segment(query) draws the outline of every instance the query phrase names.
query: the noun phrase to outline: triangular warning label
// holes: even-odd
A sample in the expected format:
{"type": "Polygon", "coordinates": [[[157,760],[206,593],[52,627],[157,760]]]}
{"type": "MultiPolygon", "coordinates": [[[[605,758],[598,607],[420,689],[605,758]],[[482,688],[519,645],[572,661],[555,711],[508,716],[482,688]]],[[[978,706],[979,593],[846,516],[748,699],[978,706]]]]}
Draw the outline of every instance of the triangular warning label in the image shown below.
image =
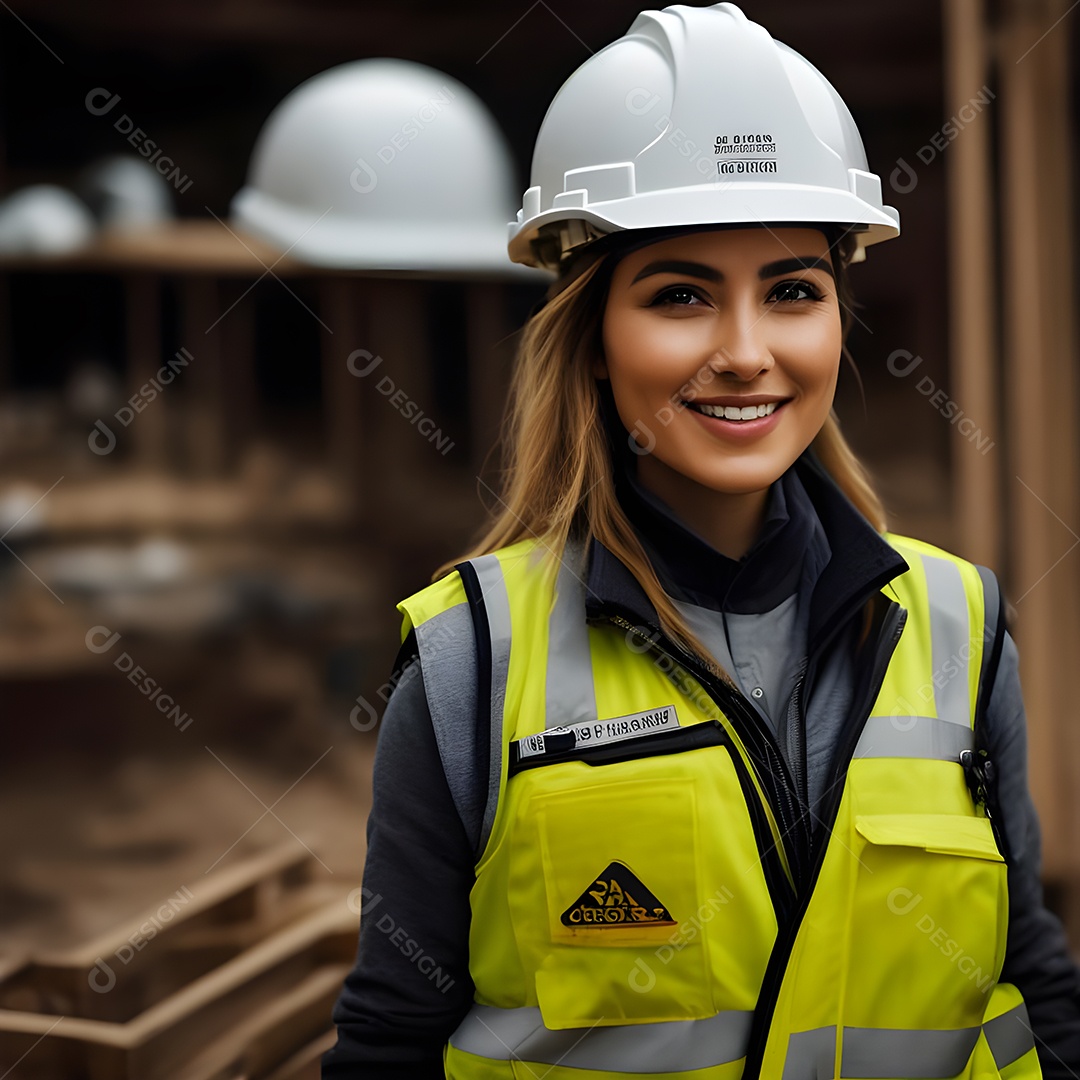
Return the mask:
{"type": "Polygon", "coordinates": [[[611,928],[636,924],[677,925],[666,908],[630,869],[627,865],[619,861],[612,861],[572,905],[562,913],[561,922],[568,927],[611,928]]]}

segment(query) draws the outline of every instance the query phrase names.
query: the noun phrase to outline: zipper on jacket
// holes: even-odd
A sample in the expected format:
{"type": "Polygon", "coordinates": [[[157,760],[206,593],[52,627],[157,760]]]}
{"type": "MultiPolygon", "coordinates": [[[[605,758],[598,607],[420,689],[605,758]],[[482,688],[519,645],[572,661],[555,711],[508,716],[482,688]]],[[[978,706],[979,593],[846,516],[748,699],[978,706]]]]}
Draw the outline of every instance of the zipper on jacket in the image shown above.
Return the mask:
{"type": "Polygon", "coordinates": [[[794,890],[800,892],[807,876],[810,833],[808,812],[804,806],[791,771],[771,732],[761,721],[755,708],[738,690],[728,686],[710,673],[693,657],[678,650],[677,660],[706,688],[731,722],[740,740],[755,763],[758,779],[777,817],[780,839],[791,873],[794,890]]]}
{"type": "Polygon", "coordinates": [[[800,665],[786,712],[787,737],[790,761],[797,795],[809,814],[809,799],[806,774],[804,711],[804,687],[807,676],[808,663],[805,659],[800,665]]]}
{"type": "Polygon", "coordinates": [[[699,661],[668,640],[659,628],[631,622],[621,614],[608,611],[605,617],[693,676],[721,709],[755,764],[758,780],[773,811],[779,838],[775,836],[759,792],[749,774],[745,761],[737,750],[731,755],[750,815],[757,840],[760,858],[779,926],[790,917],[799,884],[801,860],[796,860],[788,839],[802,822],[797,810],[798,800],[792,797],[790,777],[771,734],[763,730],[753,706],[740,694],[707,671],[699,661]],[[758,743],[765,740],[766,756],[758,743]]]}
{"type": "Polygon", "coordinates": [[[742,1080],[758,1080],[775,1009],[797,936],[817,883],[828,846],[822,839],[831,833],[841,804],[847,772],[869,711],[877,697],[906,621],[907,611],[892,601],[887,601],[888,605],[880,617],[873,664],[861,692],[853,696],[846,727],[846,736],[839,747],[823,813],[813,834],[814,854],[809,880],[797,899],[793,917],[780,929],[762,984],[755,1013],[742,1080]],[[863,723],[852,722],[861,717],[865,719],[863,723]]]}

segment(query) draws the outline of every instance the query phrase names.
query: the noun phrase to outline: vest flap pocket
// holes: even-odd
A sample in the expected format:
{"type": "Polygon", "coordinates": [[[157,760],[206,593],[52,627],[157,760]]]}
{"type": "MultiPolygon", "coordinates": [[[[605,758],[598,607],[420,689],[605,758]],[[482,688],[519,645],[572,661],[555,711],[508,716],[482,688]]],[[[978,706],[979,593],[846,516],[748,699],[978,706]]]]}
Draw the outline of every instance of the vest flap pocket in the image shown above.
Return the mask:
{"type": "Polygon", "coordinates": [[[954,814],[879,814],[875,815],[857,815],[855,824],[857,832],[868,841],[876,845],[891,845],[922,848],[929,852],[973,857],[1003,862],[994,837],[990,820],[984,817],[970,817],[954,814]]]}

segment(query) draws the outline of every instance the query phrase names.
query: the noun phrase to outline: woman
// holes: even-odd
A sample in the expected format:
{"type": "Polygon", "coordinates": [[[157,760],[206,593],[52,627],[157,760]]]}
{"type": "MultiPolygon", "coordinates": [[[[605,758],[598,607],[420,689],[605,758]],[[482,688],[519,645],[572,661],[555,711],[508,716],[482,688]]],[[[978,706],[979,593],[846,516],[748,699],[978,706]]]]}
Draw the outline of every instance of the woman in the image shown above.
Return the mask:
{"type": "Polygon", "coordinates": [[[1029,796],[1016,657],[993,574],[923,543],[885,534],[884,512],[830,412],[850,305],[847,268],[868,246],[899,234],[845,107],[818,72],[729,4],[643,13],[628,33],[572,75],[547,113],[510,255],[558,271],[547,302],[525,327],[508,418],[510,465],[498,515],[471,556],[404,603],[403,671],[380,731],[358,960],[335,1010],[340,1042],[324,1061],[324,1076],[574,1077],[1026,1077],[1074,1075],[1080,1067],[1080,979],[1039,889],[1037,824],[1029,796]]]}

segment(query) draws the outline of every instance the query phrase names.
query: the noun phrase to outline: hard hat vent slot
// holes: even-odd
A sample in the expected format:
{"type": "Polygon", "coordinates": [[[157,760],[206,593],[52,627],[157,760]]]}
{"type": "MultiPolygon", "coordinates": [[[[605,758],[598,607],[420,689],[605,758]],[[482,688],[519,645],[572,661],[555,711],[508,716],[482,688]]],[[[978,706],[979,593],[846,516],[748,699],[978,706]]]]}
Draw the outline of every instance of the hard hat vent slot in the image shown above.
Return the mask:
{"type": "Polygon", "coordinates": [[[536,216],[541,212],[541,186],[532,186],[525,191],[523,198],[523,202],[522,213],[519,220],[527,220],[536,216]]]}
{"type": "Polygon", "coordinates": [[[630,161],[618,164],[569,170],[564,175],[564,194],[555,197],[552,205],[559,206],[573,205],[578,207],[584,203],[562,201],[567,195],[576,194],[578,189],[585,189],[587,193],[586,201],[590,204],[631,197],[636,193],[634,167],[630,161]]]}
{"type": "Polygon", "coordinates": [[[882,193],[880,177],[874,174],[853,168],[848,168],[850,190],[859,198],[873,205],[881,205],[882,199],[882,193]]]}
{"type": "Polygon", "coordinates": [[[586,189],[579,188],[556,195],[553,200],[553,208],[565,208],[569,207],[578,208],[583,208],[587,204],[589,193],[586,189]]]}

